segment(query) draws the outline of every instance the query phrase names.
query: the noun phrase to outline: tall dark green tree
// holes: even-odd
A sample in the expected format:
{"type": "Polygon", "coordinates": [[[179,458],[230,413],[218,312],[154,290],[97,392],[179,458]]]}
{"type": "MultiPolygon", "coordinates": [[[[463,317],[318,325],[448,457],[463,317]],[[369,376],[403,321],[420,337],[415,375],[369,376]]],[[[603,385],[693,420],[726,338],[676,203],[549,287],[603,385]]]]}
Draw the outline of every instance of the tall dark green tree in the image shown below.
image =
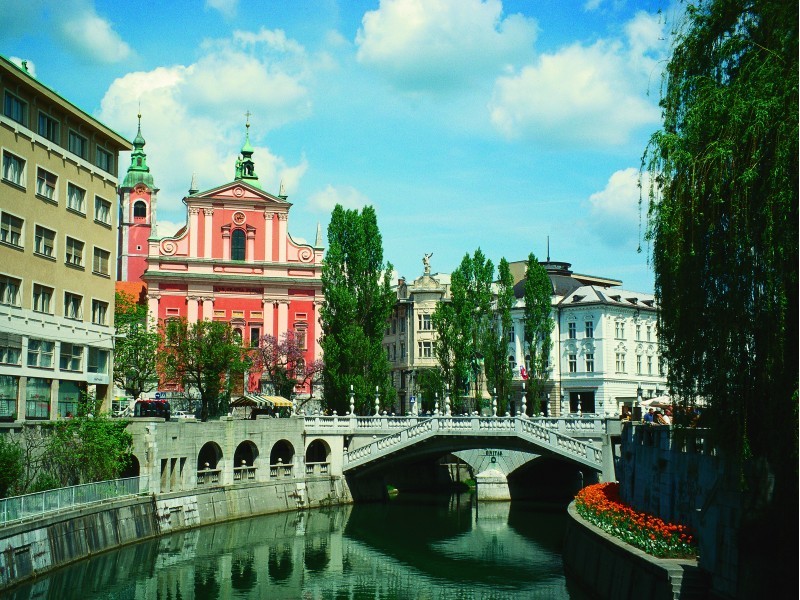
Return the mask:
{"type": "MultiPolygon", "coordinates": [[[[780,521],[779,527],[755,526],[750,530],[781,537],[794,554],[797,548],[798,367],[798,3],[767,0],[705,0],[687,8],[687,23],[677,35],[673,53],[667,67],[662,95],[663,129],[653,134],[643,158],[643,170],[650,175],[648,236],[653,242],[655,290],[660,306],[659,333],[671,391],[686,403],[700,397],[707,401],[706,421],[729,457],[740,457],[745,465],[761,464],[774,481],[774,494],[763,488],[767,503],[749,507],[748,518],[780,521]]],[[[759,549],[777,546],[773,543],[751,543],[759,549]]]]}
{"type": "Polygon", "coordinates": [[[392,265],[383,261],[382,239],[373,206],[364,207],[362,211],[345,209],[338,204],[334,209],[328,231],[328,247],[322,269],[322,283],[325,300],[320,312],[323,332],[321,343],[325,362],[323,377],[325,393],[324,402],[327,407],[343,413],[349,410],[349,392],[352,385],[356,396],[357,412],[363,413],[372,410],[377,386],[382,406],[388,406],[396,396],[389,379],[389,363],[382,345],[384,331],[395,300],[390,281],[392,265]]]}
{"type": "Polygon", "coordinates": [[[528,378],[526,384],[526,394],[528,407],[532,414],[540,413],[541,399],[549,373],[549,359],[552,348],[552,333],[554,326],[551,301],[553,290],[551,282],[544,267],[540,264],[534,254],[530,252],[526,265],[526,275],[524,289],[525,306],[523,316],[524,342],[524,353],[526,357],[528,378]]]}
{"type": "Polygon", "coordinates": [[[247,349],[241,347],[241,340],[228,322],[200,321],[190,324],[183,318],[162,323],[162,342],[158,355],[159,370],[165,381],[178,383],[185,389],[193,389],[199,392],[201,400],[201,421],[226,413],[234,378],[242,376],[248,365],[247,349]]]}
{"type": "Polygon", "coordinates": [[[498,277],[492,326],[487,330],[485,340],[485,368],[488,385],[496,391],[498,403],[498,414],[505,414],[511,395],[511,387],[513,374],[507,358],[509,338],[513,324],[511,311],[515,302],[513,277],[511,273],[509,263],[505,258],[501,258],[498,267],[498,277]]]}
{"type": "Polygon", "coordinates": [[[487,333],[492,326],[492,286],[494,271],[493,263],[485,257],[481,250],[477,249],[472,256],[466,254],[458,268],[451,275],[450,302],[438,304],[432,319],[438,335],[435,352],[442,365],[449,364],[453,400],[456,410],[479,407],[481,403],[481,391],[486,385],[484,370],[484,358],[487,333]],[[463,408],[459,400],[468,395],[472,397],[471,406],[463,408]]]}
{"type": "Polygon", "coordinates": [[[158,376],[156,366],[156,358],[160,337],[157,331],[147,329],[147,306],[139,303],[129,294],[117,292],[115,296],[115,328],[116,334],[114,357],[114,382],[130,396],[137,399],[143,392],[149,392],[157,388],[158,376]]]}

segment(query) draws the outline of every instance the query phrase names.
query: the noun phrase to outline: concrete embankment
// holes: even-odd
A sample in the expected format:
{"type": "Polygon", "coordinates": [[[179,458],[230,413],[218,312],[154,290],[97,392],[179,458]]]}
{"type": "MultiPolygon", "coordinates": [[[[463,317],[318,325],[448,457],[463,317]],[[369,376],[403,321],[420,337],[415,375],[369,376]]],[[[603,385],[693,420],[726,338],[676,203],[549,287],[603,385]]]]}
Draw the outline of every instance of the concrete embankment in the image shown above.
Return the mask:
{"type": "Polygon", "coordinates": [[[566,575],[596,598],[613,600],[646,598],[650,600],[699,600],[707,597],[708,585],[706,576],[697,565],[697,560],[655,558],[617,539],[582,519],[571,502],[568,509],[569,516],[563,551],[563,561],[566,575]]]}
{"type": "Polygon", "coordinates": [[[342,477],[318,477],[301,481],[258,483],[202,489],[170,494],[152,494],[117,500],[56,513],[49,513],[39,518],[9,525],[0,529],[0,591],[33,577],[120,546],[188,528],[259,515],[352,502],[347,486],[342,477]]]}

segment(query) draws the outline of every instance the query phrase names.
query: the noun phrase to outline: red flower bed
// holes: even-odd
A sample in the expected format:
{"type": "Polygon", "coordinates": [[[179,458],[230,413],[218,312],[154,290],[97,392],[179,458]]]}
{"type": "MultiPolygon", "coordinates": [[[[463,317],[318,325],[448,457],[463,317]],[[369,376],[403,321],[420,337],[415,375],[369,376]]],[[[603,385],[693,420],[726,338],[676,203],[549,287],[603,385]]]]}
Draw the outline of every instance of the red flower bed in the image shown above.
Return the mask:
{"type": "Polygon", "coordinates": [[[656,557],[669,558],[691,558],[696,556],[697,549],[694,537],[686,526],[669,523],[649,514],[636,511],[619,500],[619,483],[601,483],[585,487],[576,495],[575,504],[577,511],[584,519],[614,536],[656,557]]]}

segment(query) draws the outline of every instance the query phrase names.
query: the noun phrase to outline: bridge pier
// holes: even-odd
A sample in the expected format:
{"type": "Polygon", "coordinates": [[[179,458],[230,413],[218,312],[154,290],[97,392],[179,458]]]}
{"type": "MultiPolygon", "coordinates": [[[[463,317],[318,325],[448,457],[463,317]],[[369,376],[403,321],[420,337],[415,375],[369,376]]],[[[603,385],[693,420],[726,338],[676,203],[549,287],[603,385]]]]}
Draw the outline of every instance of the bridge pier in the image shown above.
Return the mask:
{"type": "Polygon", "coordinates": [[[478,501],[508,501],[511,499],[507,477],[502,471],[492,468],[477,474],[476,477],[476,489],[478,501]]]}

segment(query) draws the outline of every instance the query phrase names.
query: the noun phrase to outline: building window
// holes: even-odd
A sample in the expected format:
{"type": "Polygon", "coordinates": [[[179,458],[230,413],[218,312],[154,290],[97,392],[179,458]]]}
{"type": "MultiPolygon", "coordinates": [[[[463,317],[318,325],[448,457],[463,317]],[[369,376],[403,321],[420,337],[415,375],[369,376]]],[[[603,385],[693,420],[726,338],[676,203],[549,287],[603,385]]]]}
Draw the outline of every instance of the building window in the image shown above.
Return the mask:
{"type": "Polygon", "coordinates": [[[19,365],[22,349],[22,335],[0,332],[0,364],[19,365]]]}
{"type": "Polygon", "coordinates": [[[593,330],[594,332],[593,325],[593,321],[586,321],[585,324],[585,337],[588,338],[593,338],[593,330]]]}
{"type": "Polygon", "coordinates": [[[639,341],[641,340],[641,324],[637,323],[635,326],[635,332],[636,340],[639,341]]]}
{"type": "Polygon", "coordinates": [[[36,225],[35,230],[35,243],[34,252],[40,255],[53,258],[54,254],[54,248],[56,233],[53,231],[41,226],[36,225]]]}
{"type": "Polygon", "coordinates": [[[615,324],[615,338],[620,339],[624,339],[624,322],[622,321],[616,321],[615,324]]]}
{"type": "Polygon", "coordinates": [[[83,318],[82,311],[82,296],[68,292],[64,292],[64,316],[67,318],[80,320],[83,318]]]}
{"type": "Polygon", "coordinates": [[[78,382],[70,381],[60,381],[58,393],[58,414],[63,417],[72,416],[77,415],[79,407],[81,390],[78,382]]]}
{"type": "Polygon", "coordinates": [[[98,275],[109,276],[109,266],[110,252],[94,246],[93,251],[93,273],[98,275]]]}
{"type": "Polygon", "coordinates": [[[59,135],[59,122],[40,111],[39,113],[38,126],[38,134],[54,143],[59,143],[60,140],[59,135]]]}
{"type": "Polygon", "coordinates": [[[260,327],[250,327],[250,347],[258,347],[260,342],[260,327]]]}
{"type": "Polygon", "coordinates": [[[141,200],[139,200],[134,203],[133,210],[133,214],[134,220],[140,221],[146,219],[147,213],[147,206],[145,202],[141,200]]]}
{"type": "Polygon", "coordinates": [[[648,376],[653,374],[652,361],[652,356],[647,355],[647,372],[648,376]]]}
{"type": "Polygon", "coordinates": [[[576,323],[574,322],[569,322],[568,325],[568,338],[571,339],[575,339],[576,337],[576,323]]]}
{"type": "Polygon", "coordinates": [[[85,214],[84,201],[86,192],[81,188],[71,183],[68,183],[67,188],[68,195],[67,198],[67,208],[76,212],[83,214],[85,214]]]}
{"type": "Polygon", "coordinates": [[[3,180],[21,187],[25,187],[25,160],[13,154],[4,151],[3,153],[2,174],[3,180]]]}
{"type": "Polygon", "coordinates": [[[33,284],[33,311],[49,314],[52,314],[52,301],[54,290],[52,288],[38,284],[33,284]]]}
{"type": "Polygon", "coordinates": [[[433,345],[431,341],[423,341],[425,342],[420,341],[418,344],[418,357],[423,358],[432,358],[432,347],[433,345]]]}
{"type": "Polygon", "coordinates": [[[514,343],[515,341],[515,329],[513,325],[509,328],[508,335],[508,343],[514,343]]]}
{"type": "Polygon", "coordinates": [[[642,355],[638,354],[636,356],[636,373],[640,375],[642,374],[642,355]]]}
{"type": "Polygon", "coordinates": [[[19,378],[14,376],[6,375],[0,375],[0,417],[15,417],[17,401],[19,389],[19,378]]]}
{"type": "Polygon", "coordinates": [[[67,265],[78,267],[83,267],[83,255],[84,243],[71,237],[66,237],[65,261],[67,265]]]}
{"type": "Polygon", "coordinates": [[[20,289],[23,282],[19,279],[4,275],[0,275],[0,304],[15,306],[20,306],[20,289]]]}
{"type": "Polygon", "coordinates": [[[418,329],[421,330],[428,331],[432,329],[431,314],[418,314],[418,329]]]}
{"type": "Polygon", "coordinates": [[[111,204],[109,201],[95,195],[94,217],[95,221],[108,225],[111,225],[111,204]]]}
{"type": "Polygon", "coordinates": [[[570,373],[574,373],[577,372],[577,355],[575,354],[569,354],[568,357],[568,369],[570,373]]]}
{"type": "Polygon", "coordinates": [[[298,348],[305,350],[307,349],[307,330],[304,328],[299,328],[295,330],[295,338],[298,348]]]}
{"type": "Polygon", "coordinates": [[[109,351],[92,347],[88,347],[87,372],[91,373],[108,374],[109,351]]]}
{"type": "Polygon", "coordinates": [[[400,357],[403,361],[406,357],[406,347],[404,342],[400,342],[400,357]]]}
{"type": "Polygon", "coordinates": [[[92,323],[99,325],[107,325],[108,303],[98,300],[92,300],[92,323]]]}
{"type": "Polygon", "coordinates": [[[18,247],[22,248],[22,232],[24,220],[4,212],[0,216],[0,242],[12,245],[18,247]]]}
{"type": "Polygon", "coordinates": [[[400,334],[405,333],[406,329],[406,325],[405,318],[403,315],[399,320],[399,324],[400,334]]]}
{"type": "Polygon", "coordinates": [[[625,373],[625,353],[616,353],[616,373],[625,373]]]}
{"type": "Polygon", "coordinates": [[[50,341],[33,338],[29,338],[28,343],[27,365],[30,367],[47,368],[53,368],[54,342],[50,341]]]}
{"type": "Polygon", "coordinates": [[[96,149],[96,165],[103,170],[112,174],[114,170],[114,164],[113,155],[109,152],[102,148],[98,146],[96,149]]]}
{"type": "Polygon", "coordinates": [[[19,98],[7,91],[6,90],[4,101],[4,112],[5,116],[27,127],[27,104],[19,98]]]}
{"type": "Polygon", "coordinates": [[[82,371],[83,346],[65,342],[61,342],[60,361],[60,369],[70,371],[82,371]]]}
{"type": "Polygon", "coordinates": [[[57,176],[40,167],[37,170],[37,181],[36,194],[49,200],[56,201],[56,192],[57,176]]]}
{"type": "Polygon", "coordinates": [[[50,408],[51,386],[49,380],[41,378],[30,377],[27,381],[26,392],[26,418],[37,419],[48,419],[50,415],[50,408]]]}
{"type": "Polygon", "coordinates": [[[509,368],[510,369],[512,373],[516,368],[516,363],[515,356],[513,355],[509,355],[507,359],[509,368]]]}
{"type": "Polygon", "coordinates": [[[88,139],[71,130],[68,137],[68,150],[74,154],[84,159],[86,159],[88,155],[88,139]]]}
{"type": "Polygon", "coordinates": [[[240,229],[234,229],[231,235],[231,259],[241,261],[245,260],[246,235],[244,231],[240,229]]]}
{"type": "Polygon", "coordinates": [[[652,327],[648,324],[646,328],[646,341],[650,342],[651,340],[652,327]]]}
{"type": "Polygon", "coordinates": [[[594,357],[593,353],[587,353],[586,356],[586,372],[594,372],[594,357]]]}
{"type": "Polygon", "coordinates": [[[391,332],[392,334],[396,334],[397,330],[397,319],[395,318],[393,318],[391,322],[391,332]]]}

